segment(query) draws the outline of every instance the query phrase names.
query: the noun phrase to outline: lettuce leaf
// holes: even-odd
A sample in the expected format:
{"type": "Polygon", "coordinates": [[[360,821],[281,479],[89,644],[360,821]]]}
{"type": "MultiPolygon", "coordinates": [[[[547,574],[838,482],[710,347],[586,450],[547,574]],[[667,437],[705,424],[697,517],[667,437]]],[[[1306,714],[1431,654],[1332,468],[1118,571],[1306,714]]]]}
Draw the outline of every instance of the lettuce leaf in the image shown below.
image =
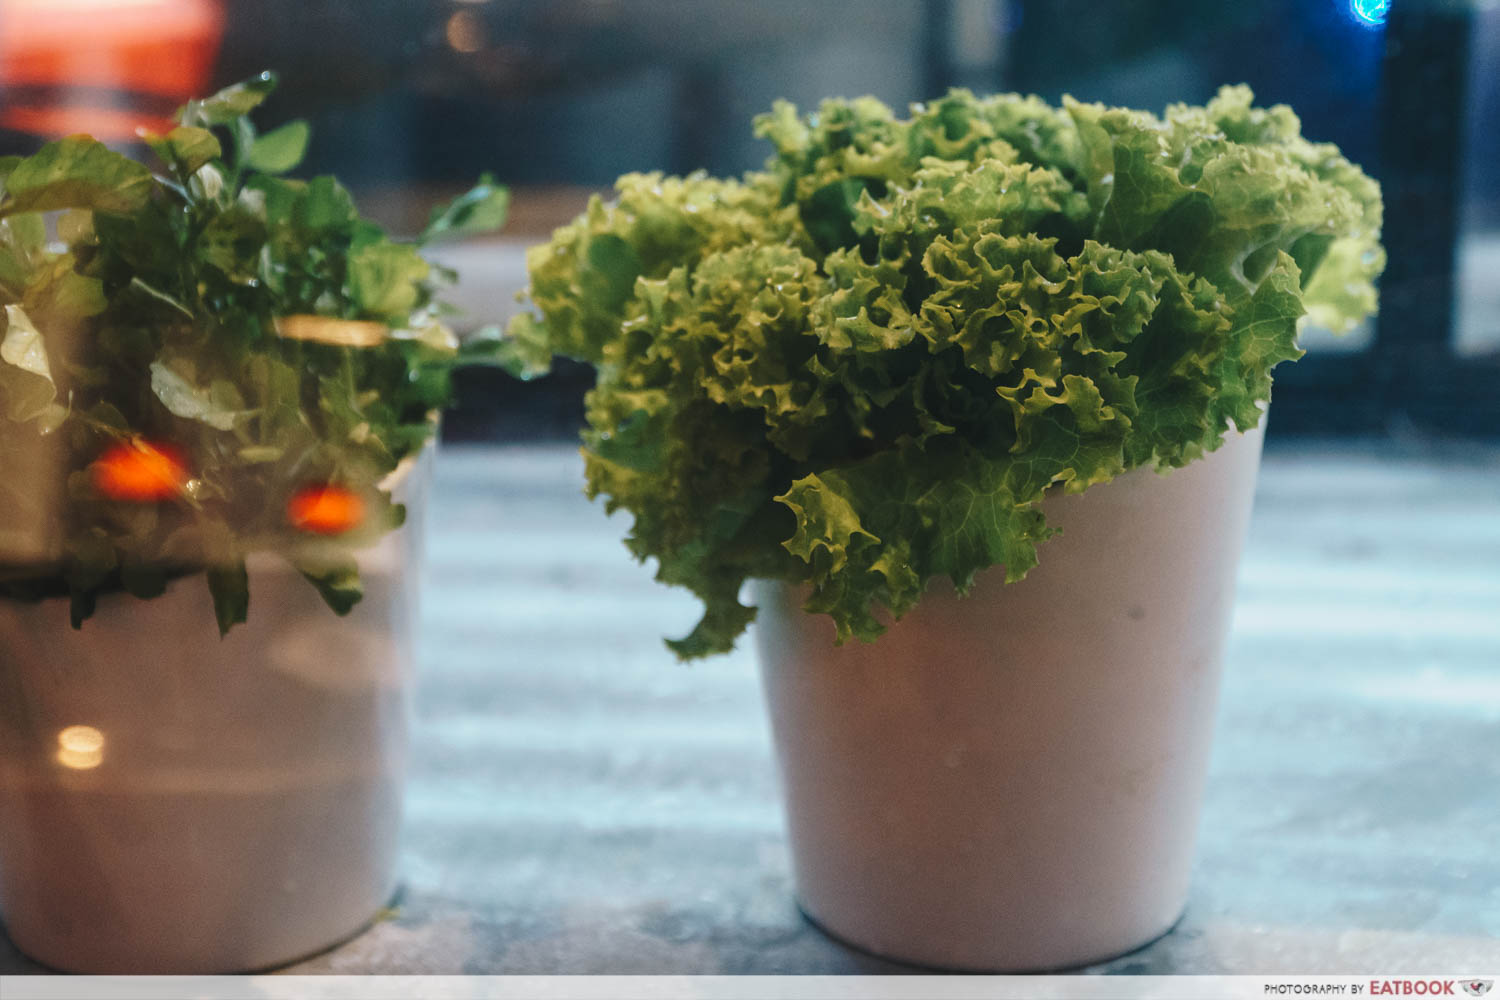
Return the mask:
{"type": "Polygon", "coordinates": [[[1342,329],[1373,311],[1381,253],[1379,187],[1329,145],[1306,142],[1290,108],[1255,109],[1247,87],[1226,87],[1205,107],[1171,106],[1163,116],[1066,100],[1060,109],[1016,94],[979,98],[959,89],[901,119],[873,98],[828,101],[805,117],[783,101],[755,123],[776,150],[764,169],[735,179],[625,175],[612,202],[599,200],[529,255],[531,313],[512,323],[506,350],[512,368],[535,374],[557,353],[597,366],[584,440],[589,494],[635,517],[627,543],[637,557],[657,559],[659,581],[689,588],[706,604],[700,625],[670,646],[685,659],[729,649],[755,613],[738,600],[745,579],[765,576],[809,584],[808,611],[830,615],[841,638],[873,639],[917,602],[929,579],[942,574],[964,591],[978,570],[1001,564],[1014,582],[1036,565],[1051,532],[1038,506],[1049,490],[1082,491],[1136,467],[1180,467],[1260,421],[1275,365],[1301,356],[1294,339],[1305,314],[1342,329]]]}

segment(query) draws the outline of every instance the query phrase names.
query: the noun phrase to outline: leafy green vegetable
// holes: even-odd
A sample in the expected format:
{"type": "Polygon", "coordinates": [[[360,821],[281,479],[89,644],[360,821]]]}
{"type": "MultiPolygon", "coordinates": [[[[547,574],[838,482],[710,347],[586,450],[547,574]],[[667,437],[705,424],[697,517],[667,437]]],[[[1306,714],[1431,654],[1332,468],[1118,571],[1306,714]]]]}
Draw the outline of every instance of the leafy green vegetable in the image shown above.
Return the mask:
{"type": "Polygon", "coordinates": [[[807,610],[831,615],[840,636],[872,640],[883,631],[881,607],[898,617],[915,605],[931,576],[948,575],[963,592],[979,569],[1002,563],[1011,582],[1025,576],[1051,532],[1037,506],[1049,489],[1078,492],[1136,467],[1181,467],[1260,420],[1274,365],[1301,356],[1294,339],[1305,314],[1344,329],[1372,311],[1383,258],[1379,187],[1331,146],[1306,142],[1290,108],[1255,109],[1247,87],[1225,87],[1207,107],[1170,106],[1164,117],[1066,100],[1061,108],[1015,94],[981,98],[959,89],[901,119],[873,98],[828,101],[806,118],[782,102],[755,123],[777,150],[764,169],[737,180],[633,174],[620,178],[614,203],[599,200],[529,255],[531,313],[512,322],[503,357],[513,372],[536,375],[559,353],[597,365],[585,436],[588,492],[635,516],[627,543],[637,557],[657,559],[659,581],[689,587],[707,606],[694,633],[670,644],[684,658],[727,650],[755,614],[738,600],[746,578],[778,578],[812,585],[807,610]]]}
{"type": "Polygon", "coordinates": [[[247,165],[253,169],[272,174],[284,173],[295,168],[303,160],[310,136],[310,129],[305,121],[297,120],[256,138],[249,148],[246,158],[247,165]]]}
{"type": "MultiPolygon", "coordinates": [[[[22,599],[69,596],[75,625],[89,617],[100,593],[121,589],[143,599],[161,593],[171,578],[197,572],[207,581],[221,632],[250,614],[246,556],[259,550],[283,554],[336,612],[345,614],[361,597],[354,552],[400,524],[404,515],[381,482],[433,436],[432,413],[450,402],[449,373],[459,365],[494,361],[502,350],[493,338],[460,347],[441,321],[444,272],[431,268],[412,244],[396,242],[359,215],[350,194],[333,178],[289,179],[307,146],[308,126],[296,121],[259,135],[246,116],[272,92],[275,77],[264,74],[185,107],[170,133],[141,137],[160,161],[161,175],[83,136],[53,142],[31,157],[0,160],[0,465],[8,472],[0,497],[0,523],[28,526],[0,552],[0,596],[22,599]],[[365,521],[337,537],[308,538],[289,519],[289,498],[303,485],[341,486],[361,499],[365,521]],[[114,446],[134,442],[164,470],[133,496],[113,495],[100,485],[99,465],[114,446]],[[55,212],[60,248],[47,248],[45,212],[55,212]],[[49,490],[60,483],[63,503],[49,490]]],[[[472,234],[503,223],[506,191],[488,178],[436,214],[427,234],[472,234]]]]}
{"type": "Polygon", "coordinates": [[[435,208],[421,236],[421,243],[440,237],[463,236],[492,231],[504,223],[509,204],[509,194],[507,189],[496,184],[492,175],[484,174],[476,186],[447,205],[435,208]]]}

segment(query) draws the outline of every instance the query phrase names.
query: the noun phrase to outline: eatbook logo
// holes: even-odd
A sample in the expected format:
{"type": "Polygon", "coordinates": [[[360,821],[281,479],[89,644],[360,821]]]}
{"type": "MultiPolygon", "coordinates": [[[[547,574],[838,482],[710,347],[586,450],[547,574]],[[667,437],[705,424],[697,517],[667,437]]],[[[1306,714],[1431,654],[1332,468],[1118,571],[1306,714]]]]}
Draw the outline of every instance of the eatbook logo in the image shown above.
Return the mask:
{"type": "Polygon", "coordinates": [[[1464,992],[1469,996],[1478,997],[1484,996],[1490,992],[1494,984],[1494,980],[1483,980],[1474,979],[1461,981],[1461,986],[1464,992]]]}

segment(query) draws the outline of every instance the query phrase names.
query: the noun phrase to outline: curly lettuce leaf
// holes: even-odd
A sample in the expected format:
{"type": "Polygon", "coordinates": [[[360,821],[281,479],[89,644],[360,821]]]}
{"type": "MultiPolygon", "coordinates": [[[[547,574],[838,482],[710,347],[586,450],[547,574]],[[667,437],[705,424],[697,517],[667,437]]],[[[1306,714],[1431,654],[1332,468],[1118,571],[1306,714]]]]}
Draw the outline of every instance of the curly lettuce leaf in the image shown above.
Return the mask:
{"type": "Polygon", "coordinates": [[[1225,88],[1207,107],[1172,106],[1164,117],[1066,100],[1056,109],[1033,97],[953,92],[900,118],[873,98],[827,101],[805,118],[783,101],[755,123],[776,150],[764,169],[737,180],[633,174],[530,255],[532,314],[512,323],[506,355],[515,369],[536,372],[556,353],[597,366],[584,441],[589,493],[635,517],[627,543],[637,558],[657,560],[659,581],[690,588],[706,605],[700,624],[670,647],[685,658],[729,649],[755,613],[738,600],[745,579],[764,576],[809,584],[808,611],[829,614],[840,638],[872,639],[915,604],[930,578],[947,575],[962,591],[981,568],[1003,564],[1012,582],[1035,567],[1050,531],[1038,506],[1049,490],[1082,491],[1134,468],[1183,466],[1261,419],[1275,365],[1300,356],[1294,337],[1305,315],[1343,327],[1371,311],[1381,264],[1379,187],[1330,146],[1308,143],[1289,108],[1254,109],[1247,88],[1225,88]]]}

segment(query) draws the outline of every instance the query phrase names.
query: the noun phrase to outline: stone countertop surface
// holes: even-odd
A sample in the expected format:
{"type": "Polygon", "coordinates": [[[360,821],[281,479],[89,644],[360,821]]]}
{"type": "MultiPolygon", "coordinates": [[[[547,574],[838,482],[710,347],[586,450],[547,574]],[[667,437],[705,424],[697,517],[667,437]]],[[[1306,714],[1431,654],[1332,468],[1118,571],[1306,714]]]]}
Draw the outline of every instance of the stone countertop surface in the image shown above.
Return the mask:
{"type": "MultiPolygon", "coordinates": [[[[690,596],[656,584],[619,544],[628,520],[608,517],[580,496],[581,461],[570,446],[452,447],[441,453],[429,526],[428,576],[401,893],[391,913],[353,940],[286,970],[298,974],[783,974],[921,972],[859,953],[823,935],[796,910],[769,737],[751,650],[683,667],[662,647],[661,636],[685,633],[697,616],[690,596]]],[[[1154,974],[1473,973],[1500,968],[1500,453],[1294,444],[1267,452],[1244,561],[1191,896],[1179,926],[1150,946],[1087,971],[1154,974]]],[[[0,973],[41,972],[0,937],[0,973]]]]}

